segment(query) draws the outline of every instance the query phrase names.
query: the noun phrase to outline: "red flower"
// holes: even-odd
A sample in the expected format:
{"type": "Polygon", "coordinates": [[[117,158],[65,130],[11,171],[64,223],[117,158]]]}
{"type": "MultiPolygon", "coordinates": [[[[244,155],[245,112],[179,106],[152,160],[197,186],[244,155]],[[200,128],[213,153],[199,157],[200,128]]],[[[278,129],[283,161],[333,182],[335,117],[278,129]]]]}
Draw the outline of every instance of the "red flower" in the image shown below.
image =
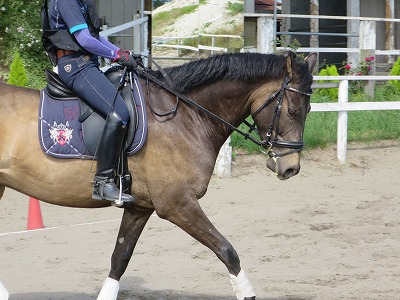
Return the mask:
{"type": "Polygon", "coordinates": [[[350,70],[351,68],[352,67],[348,64],[346,64],[345,69],[350,70]]]}

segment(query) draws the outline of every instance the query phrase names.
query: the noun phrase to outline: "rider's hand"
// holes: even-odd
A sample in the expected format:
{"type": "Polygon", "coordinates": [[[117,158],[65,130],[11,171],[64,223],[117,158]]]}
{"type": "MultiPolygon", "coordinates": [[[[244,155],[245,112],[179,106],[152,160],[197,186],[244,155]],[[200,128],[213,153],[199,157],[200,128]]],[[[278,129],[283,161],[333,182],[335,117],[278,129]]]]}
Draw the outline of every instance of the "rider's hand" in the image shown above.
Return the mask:
{"type": "Polygon", "coordinates": [[[129,68],[137,67],[137,64],[135,59],[131,53],[130,51],[119,49],[117,53],[117,57],[112,61],[125,66],[126,66],[129,68]]]}

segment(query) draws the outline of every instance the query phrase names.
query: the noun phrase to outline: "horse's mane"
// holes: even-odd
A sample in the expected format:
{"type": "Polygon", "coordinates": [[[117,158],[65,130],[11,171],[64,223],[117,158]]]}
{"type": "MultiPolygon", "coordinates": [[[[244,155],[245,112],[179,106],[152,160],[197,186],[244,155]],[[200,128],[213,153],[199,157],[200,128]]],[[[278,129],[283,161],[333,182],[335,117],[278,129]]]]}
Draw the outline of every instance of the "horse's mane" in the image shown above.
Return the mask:
{"type": "MultiPolygon", "coordinates": [[[[208,83],[223,80],[227,80],[238,79],[247,81],[265,79],[265,80],[274,79],[283,79],[286,74],[286,56],[282,55],[253,53],[234,53],[232,54],[215,55],[208,58],[195,60],[179,66],[166,68],[165,71],[171,79],[174,84],[174,88],[180,92],[185,92],[208,83]]],[[[301,87],[309,87],[312,82],[312,77],[307,66],[302,62],[296,60],[295,65],[293,68],[295,70],[294,79],[301,87]]],[[[163,77],[161,73],[157,71],[152,74],[161,79],[163,77]]]]}

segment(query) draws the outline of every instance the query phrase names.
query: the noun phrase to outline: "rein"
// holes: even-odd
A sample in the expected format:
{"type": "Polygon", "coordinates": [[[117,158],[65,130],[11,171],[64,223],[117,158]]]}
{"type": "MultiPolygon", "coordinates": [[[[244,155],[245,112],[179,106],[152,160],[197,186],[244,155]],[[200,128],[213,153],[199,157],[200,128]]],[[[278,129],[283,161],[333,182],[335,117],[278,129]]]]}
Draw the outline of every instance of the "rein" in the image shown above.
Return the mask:
{"type": "MultiPolygon", "coordinates": [[[[203,107],[186,96],[178,92],[168,85],[151,75],[147,72],[137,67],[133,67],[134,71],[160,86],[177,97],[178,101],[179,99],[186,103],[195,107],[209,115],[236,132],[241,135],[246,139],[250,140],[259,146],[263,145],[262,141],[257,140],[248,133],[246,133],[231,124],[212,112],[203,107]]],[[[166,116],[176,114],[177,103],[174,108],[170,112],[163,114],[155,114],[161,116],[166,116]]]]}
{"type": "Polygon", "coordinates": [[[292,87],[288,86],[290,79],[286,78],[281,87],[277,92],[272,94],[256,112],[252,116],[254,117],[271,103],[279,95],[273,118],[268,130],[266,139],[261,141],[250,135],[252,131],[258,131],[256,127],[255,123],[251,124],[245,120],[242,122],[249,127],[249,132],[247,133],[234,126],[217,115],[203,107],[186,96],[180,93],[172,88],[172,83],[168,76],[165,72],[159,65],[155,63],[156,66],[168,83],[168,85],[148,73],[145,69],[134,66],[132,69],[139,74],[163,88],[172,94],[176,96],[177,101],[174,108],[169,112],[161,114],[155,112],[153,108],[150,106],[151,111],[158,116],[176,115],[177,110],[180,99],[187,104],[191,105],[211,116],[223,124],[252,142],[259,146],[262,153],[267,154],[272,158],[276,158],[288,155],[292,153],[303,151],[304,145],[304,141],[279,141],[277,137],[272,140],[272,134],[275,122],[277,122],[276,130],[279,130],[279,121],[282,107],[283,95],[285,90],[302,94],[302,95],[311,96],[311,93],[306,93],[292,87]],[[280,154],[276,154],[273,150],[273,146],[287,148],[293,150],[280,154]]]}

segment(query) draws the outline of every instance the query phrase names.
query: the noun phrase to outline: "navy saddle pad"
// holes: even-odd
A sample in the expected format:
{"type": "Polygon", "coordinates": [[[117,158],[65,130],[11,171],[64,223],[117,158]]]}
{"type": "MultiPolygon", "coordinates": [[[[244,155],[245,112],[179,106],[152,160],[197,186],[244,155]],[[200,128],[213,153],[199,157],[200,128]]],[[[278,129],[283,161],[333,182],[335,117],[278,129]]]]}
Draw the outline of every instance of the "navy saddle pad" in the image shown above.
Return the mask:
{"type": "MultiPolygon", "coordinates": [[[[105,124],[105,119],[90,108],[86,103],[79,99],[65,86],[56,73],[47,70],[46,74],[48,83],[45,89],[41,90],[40,96],[41,96],[39,107],[39,123],[38,125],[40,144],[44,152],[50,156],[60,158],[71,158],[94,159],[98,142],[105,124]]],[[[130,121],[126,136],[125,149],[129,156],[139,151],[146,141],[147,135],[147,124],[146,109],[141,88],[137,77],[135,73],[128,73],[128,80],[129,84],[126,84],[121,93],[127,105],[130,116],[130,121]]],[[[104,73],[110,81],[117,87],[122,73],[121,68],[111,68],[104,73]]]]}

